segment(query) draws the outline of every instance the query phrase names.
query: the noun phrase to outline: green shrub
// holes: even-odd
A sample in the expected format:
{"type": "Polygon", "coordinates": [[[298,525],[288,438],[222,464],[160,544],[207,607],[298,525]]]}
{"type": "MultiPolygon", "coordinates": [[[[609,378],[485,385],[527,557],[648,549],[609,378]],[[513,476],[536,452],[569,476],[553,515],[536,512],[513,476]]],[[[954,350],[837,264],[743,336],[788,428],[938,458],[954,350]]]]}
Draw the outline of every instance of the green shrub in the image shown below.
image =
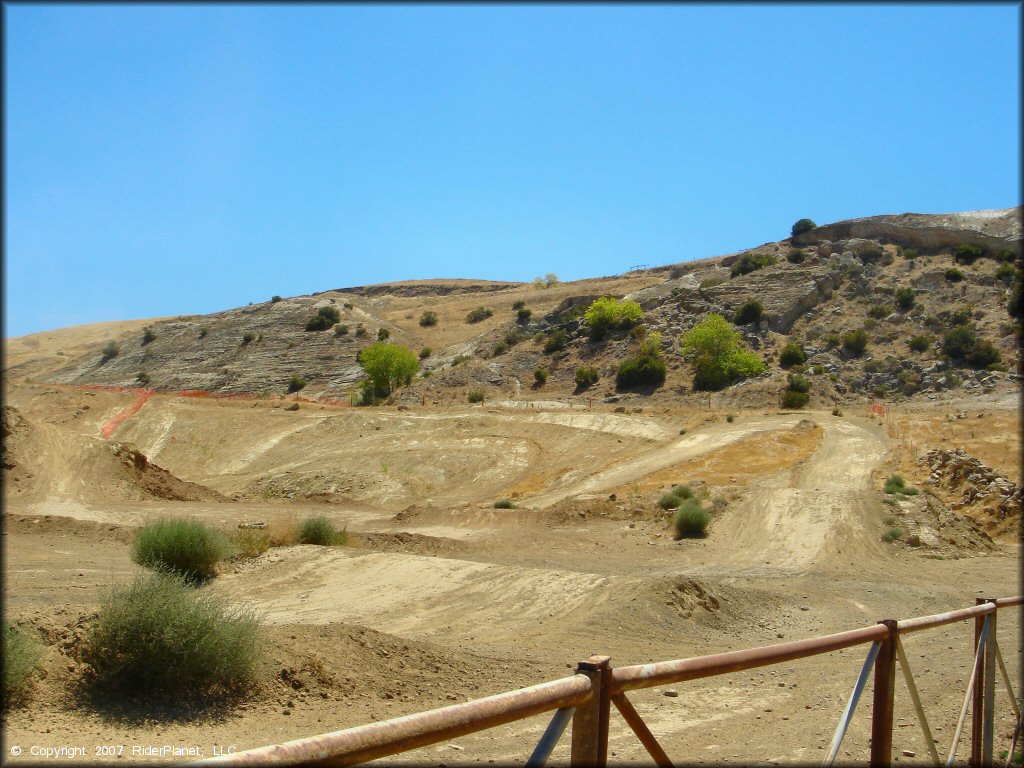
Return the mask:
{"type": "Polygon", "coordinates": [[[276,295],[272,296],[271,301],[273,303],[277,303],[281,301],[282,297],[279,295],[276,295]]]}
{"type": "Polygon", "coordinates": [[[843,416],[843,412],[838,408],[833,408],[831,412],[833,416],[841,417],[843,416]]]}
{"type": "Polygon", "coordinates": [[[652,356],[643,356],[625,360],[619,367],[616,378],[616,386],[620,389],[626,389],[644,385],[660,385],[665,381],[666,371],[666,365],[662,359],[652,356]]]}
{"type": "Polygon", "coordinates": [[[787,378],[787,390],[803,393],[808,393],[812,383],[804,376],[797,374],[790,374],[787,378]]]}
{"type": "Polygon", "coordinates": [[[136,380],[141,386],[145,387],[150,383],[151,379],[150,374],[145,371],[140,371],[136,376],[136,380]]]}
{"type": "Polygon", "coordinates": [[[656,505],[665,510],[678,508],[683,503],[683,499],[671,493],[663,495],[658,501],[656,505]]]}
{"type": "Polygon", "coordinates": [[[781,399],[781,407],[785,409],[799,409],[804,407],[809,400],[809,395],[805,392],[787,389],[783,393],[781,399]]]}
{"type": "Polygon", "coordinates": [[[546,382],[549,374],[546,368],[538,367],[533,372],[536,387],[537,386],[543,386],[546,382]]]}
{"type": "Polygon", "coordinates": [[[568,340],[568,336],[564,330],[557,330],[549,335],[545,342],[544,349],[545,355],[564,350],[568,340]]]}
{"type": "Polygon", "coordinates": [[[734,414],[730,413],[728,413],[725,418],[728,423],[733,423],[735,418],[734,414]]]}
{"type": "Polygon", "coordinates": [[[419,359],[423,360],[430,357],[432,353],[432,349],[429,347],[423,347],[418,354],[419,359]]]}
{"type": "Polygon", "coordinates": [[[610,297],[598,297],[585,311],[583,315],[584,322],[590,329],[591,339],[597,341],[603,339],[607,331],[614,329],[626,330],[637,326],[643,319],[643,313],[639,303],[633,300],[627,300],[619,301],[610,297]]]}
{"type": "Polygon", "coordinates": [[[812,367],[812,373],[815,375],[822,375],[825,369],[822,365],[818,364],[812,367]]]}
{"type": "Polygon", "coordinates": [[[796,365],[800,365],[806,361],[806,355],[801,346],[794,342],[790,342],[785,345],[780,354],[779,362],[781,367],[786,368],[796,365]]]}
{"type": "Polygon", "coordinates": [[[966,362],[972,367],[976,369],[990,369],[1001,362],[1001,356],[990,340],[978,339],[965,358],[966,362]]]}
{"type": "Polygon", "coordinates": [[[800,264],[804,262],[806,258],[806,252],[800,249],[793,248],[789,250],[786,258],[789,263],[796,264],[800,264]]]}
{"type": "Polygon", "coordinates": [[[791,236],[796,236],[809,231],[817,227],[814,221],[808,218],[803,218],[793,223],[791,230],[791,236]]]}
{"type": "Polygon", "coordinates": [[[102,604],[95,622],[89,626],[83,644],[82,660],[91,667],[90,686],[96,693],[144,696],[147,701],[203,701],[240,694],[251,688],[256,681],[261,641],[258,618],[251,610],[230,606],[217,596],[190,588],[184,577],[166,573],[139,575],[126,584],[113,588],[102,604]]]}
{"type": "Polygon", "coordinates": [[[883,319],[892,313],[892,309],[889,305],[879,304],[871,307],[868,312],[869,317],[876,319],[883,319]]]}
{"type": "Polygon", "coordinates": [[[295,393],[301,390],[307,385],[306,381],[297,375],[293,375],[289,381],[287,387],[287,394],[295,393]]]}
{"type": "Polygon", "coordinates": [[[254,341],[256,338],[255,334],[251,332],[246,332],[243,336],[241,345],[246,346],[254,341]]]}
{"type": "Polygon", "coordinates": [[[377,334],[377,341],[385,341],[389,339],[391,334],[389,329],[384,328],[379,328],[377,334]]]}
{"type": "Polygon", "coordinates": [[[945,279],[949,282],[959,282],[964,279],[964,275],[962,271],[956,268],[948,268],[944,273],[945,279]]]}
{"type": "Polygon", "coordinates": [[[482,403],[485,399],[485,395],[483,391],[479,389],[470,390],[467,394],[467,401],[470,403],[482,403]]]}
{"type": "Polygon", "coordinates": [[[842,346],[845,351],[855,357],[862,356],[866,348],[868,340],[866,332],[862,329],[856,329],[843,334],[841,338],[842,346]]]}
{"type": "Polygon", "coordinates": [[[205,338],[210,330],[205,326],[199,328],[198,338],[205,338]]]}
{"type": "Polygon", "coordinates": [[[915,335],[908,343],[910,350],[916,352],[925,352],[930,348],[932,341],[931,337],[927,335],[915,335]]]}
{"type": "Polygon", "coordinates": [[[887,494],[917,495],[919,490],[905,485],[905,481],[899,474],[889,476],[882,490],[887,494]]]}
{"type": "Polygon", "coordinates": [[[896,290],[894,294],[894,297],[897,307],[902,310],[907,310],[913,307],[915,300],[915,295],[913,289],[908,287],[904,287],[896,290]]]}
{"type": "Polygon", "coordinates": [[[979,246],[968,244],[959,244],[953,248],[953,257],[956,262],[962,264],[971,264],[977,259],[985,255],[986,250],[979,246]]]}
{"type": "Polygon", "coordinates": [[[582,389],[586,389],[596,384],[600,377],[597,370],[592,367],[583,366],[576,369],[575,376],[575,382],[578,388],[582,389]]]}
{"type": "Polygon", "coordinates": [[[685,357],[692,362],[695,370],[694,388],[698,390],[718,390],[734,382],[757,375],[765,371],[767,366],[757,355],[745,348],[739,331],[718,314],[710,312],[704,319],[684,334],[680,340],[681,349],[685,357]]]}
{"type": "Polygon", "coordinates": [[[506,499],[501,499],[494,502],[493,507],[497,509],[511,509],[515,508],[515,506],[511,499],[504,498],[506,499]]]}
{"type": "Polygon", "coordinates": [[[347,335],[349,332],[349,326],[346,324],[339,324],[334,327],[334,333],[336,337],[347,335]]]}
{"type": "Polygon", "coordinates": [[[318,316],[327,319],[332,326],[340,321],[341,317],[340,312],[336,307],[328,305],[318,308],[318,316]]]}
{"type": "Polygon", "coordinates": [[[674,520],[674,526],[678,538],[695,537],[704,537],[706,533],[706,528],[710,520],[710,513],[703,508],[698,500],[692,498],[683,502],[676,514],[674,520]]]}
{"type": "Polygon", "coordinates": [[[902,529],[895,527],[891,527],[882,535],[882,540],[888,543],[891,543],[902,539],[903,535],[904,535],[902,529]]]}
{"type": "Polygon", "coordinates": [[[141,343],[143,347],[155,340],[156,336],[154,332],[151,328],[147,327],[144,330],[142,339],[141,343]]]}
{"type": "Polygon", "coordinates": [[[918,258],[919,252],[915,249],[906,249],[900,248],[899,253],[904,259],[911,260],[918,258]]]}
{"type": "Polygon", "coordinates": [[[764,267],[774,265],[777,260],[773,255],[765,253],[756,255],[748,253],[742,256],[738,261],[734,263],[731,269],[731,276],[734,277],[750,273],[764,267]]]}
{"type": "Polygon", "coordinates": [[[517,300],[512,304],[512,308],[514,311],[523,309],[525,306],[525,300],[517,300]]]}
{"type": "Polygon", "coordinates": [[[426,310],[421,315],[418,322],[421,327],[428,327],[435,326],[438,321],[438,315],[434,311],[426,310]]]}
{"type": "Polygon", "coordinates": [[[760,323],[763,316],[763,307],[760,301],[752,299],[748,299],[740,306],[735,315],[734,324],[739,325],[744,325],[752,323],[760,323]]]}
{"type": "Polygon", "coordinates": [[[216,564],[233,553],[233,547],[225,534],[196,520],[188,519],[160,519],[147,524],[136,532],[131,549],[131,560],[150,569],[175,572],[193,581],[209,578],[216,573],[216,564]]]}
{"type": "Polygon", "coordinates": [[[883,521],[885,525],[890,526],[896,526],[899,522],[899,518],[893,515],[885,517],[883,521]]]}
{"type": "Polygon", "coordinates": [[[492,316],[494,312],[490,309],[483,306],[479,306],[468,313],[466,317],[466,322],[471,324],[480,322],[492,316]]]}
{"type": "Polygon", "coordinates": [[[670,493],[682,500],[690,499],[694,497],[694,493],[689,485],[682,484],[675,486],[670,493]]]}
{"type": "Polygon", "coordinates": [[[1004,262],[999,265],[999,266],[995,274],[996,279],[1005,281],[1007,282],[1011,280],[1017,275],[1017,271],[1012,263],[1004,262]]]}
{"type": "Polygon", "coordinates": [[[102,351],[101,363],[105,363],[117,356],[120,352],[120,347],[115,341],[108,341],[102,351]]]}
{"type": "Polygon", "coordinates": [[[354,336],[355,335],[356,338],[360,338],[365,337],[366,333],[366,329],[363,324],[359,324],[356,328],[354,336]]]}
{"type": "Polygon", "coordinates": [[[27,632],[4,619],[2,623],[3,631],[2,655],[3,659],[3,687],[2,696],[4,711],[12,705],[22,701],[27,690],[32,673],[43,653],[43,646],[27,632]]]}
{"type": "Polygon", "coordinates": [[[829,349],[834,349],[839,347],[842,343],[842,339],[840,335],[836,333],[831,333],[826,338],[826,347],[829,349]]]}
{"type": "Polygon", "coordinates": [[[308,320],[305,326],[305,331],[310,332],[316,332],[326,330],[332,327],[335,324],[329,319],[323,315],[317,314],[308,320]]]}
{"type": "Polygon", "coordinates": [[[313,516],[305,519],[301,524],[298,531],[298,543],[326,546],[347,543],[347,533],[336,529],[329,519],[324,516],[313,516]]]}
{"type": "Polygon", "coordinates": [[[412,350],[402,345],[378,341],[358,353],[357,360],[369,377],[375,394],[386,396],[398,388],[409,384],[419,369],[418,358],[412,350]]]}

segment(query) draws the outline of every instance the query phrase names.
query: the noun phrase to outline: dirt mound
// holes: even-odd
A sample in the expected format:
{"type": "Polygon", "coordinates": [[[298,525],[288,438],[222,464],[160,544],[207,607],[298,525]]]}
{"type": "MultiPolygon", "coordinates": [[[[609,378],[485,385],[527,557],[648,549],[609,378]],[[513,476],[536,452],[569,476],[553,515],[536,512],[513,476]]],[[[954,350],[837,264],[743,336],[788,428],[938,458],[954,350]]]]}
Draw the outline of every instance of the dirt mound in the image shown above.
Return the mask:
{"type": "Polygon", "coordinates": [[[166,470],[148,461],[147,457],[131,444],[114,442],[108,445],[116,462],[113,467],[114,473],[114,487],[120,488],[124,496],[131,499],[146,498],[185,501],[230,501],[227,497],[214,490],[199,484],[180,479],[166,470]]]}
{"type": "Polygon", "coordinates": [[[34,476],[21,457],[23,446],[32,440],[32,427],[16,408],[5,404],[3,408],[2,421],[0,425],[0,438],[2,442],[3,466],[3,481],[6,494],[18,495],[29,487],[34,476]]]}
{"type": "Polygon", "coordinates": [[[422,555],[437,555],[450,556],[468,551],[469,547],[463,542],[448,538],[431,536],[408,532],[386,533],[366,532],[368,533],[348,533],[348,539],[351,546],[385,552],[401,552],[422,555]]]}
{"type": "Polygon", "coordinates": [[[106,542],[129,543],[134,535],[134,527],[109,523],[78,519],[70,517],[54,515],[17,515],[7,514],[4,521],[6,535],[35,534],[49,536],[70,536],[91,541],[106,542]]]}

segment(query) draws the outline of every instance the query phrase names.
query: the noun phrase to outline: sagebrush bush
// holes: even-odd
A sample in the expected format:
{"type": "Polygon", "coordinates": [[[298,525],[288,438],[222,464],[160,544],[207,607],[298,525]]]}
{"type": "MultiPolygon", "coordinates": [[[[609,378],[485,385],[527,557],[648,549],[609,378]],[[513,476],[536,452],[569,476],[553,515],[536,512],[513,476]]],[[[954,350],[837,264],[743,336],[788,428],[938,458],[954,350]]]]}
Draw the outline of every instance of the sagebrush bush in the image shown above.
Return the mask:
{"type": "Polygon", "coordinates": [[[334,324],[329,318],[319,314],[310,318],[305,325],[305,331],[310,332],[314,332],[326,330],[332,327],[334,324]]]}
{"type": "Polygon", "coordinates": [[[666,375],[666,365],[660,358],[648,355],[625,360],[621,363],[616,376],[616,385],[618,389],[626,389],[646,385],[659,385],[664,383],[666,375]]]}
{"type": "Polygon", "coordinates": [[[678,508],[684,500],[672,493],[669,493],[662,496],[657,502],[657,506],[665,510],[678,508]]]}
{"type": "Polygon", "coordinates": [[[479,389],[472,389],[467,394],[467,401],[470,403],[482,403],[485,399],[485,395],[483,391],[479,389]]]}
{"type": "Polygon", "coordinates": [[[891,313],[892,309],[889,305],[883,304],[878,304],[871,307],[868,312],[869,317],[876,319],[883,319],[891,313]]]}
{"type": "Polygon", "coordinates": [[[92,668],[88,682],[93,691],[105,694],[140,695],[151,701],[209,700],[243,693],[255,683],[260,652],[260,632],[258,618],[251,610],[232,606],[207,591],[191,588],[184,577],[167,573],[138,575],[128,583],[114,587],[102,603],[97,618],[88,628],[83,644],[82,659],[92,668]]]}
{"type": "Polygon", "coordinates": [[[501,499],[494,502],[493,507],[497,509],[511,509],[515,508],[515,506],[511,499],[501,499]]]}
{"type": "Polygon", "coordinates": [[[783,348],[780,354],[779,362],[781,367],[786,368],[796,365],[800,365],[806,361],[806,354],[799,344],[795,342],[789,342],[783,348]]]}
{"type": "Polygon", "coordinates": [[[691,487],[685,484],[681,484],[674,487],[671,492],[674,495],[683,500],[689,499],[694,497],[694,493],[691,487]]]}
{"type": "Polygon", "coordinates": [[[339,324],[334,327],[334,333],[336,337],[347,335],[349,332],[349,326],[346,324],[339,324]]]}
{"type": "Polygon", "coordinates": [[[931,337],[927,335],[916,335],[910,339],[908,343],[910,350],[917,352],[925,352],[930,348],[932,341],[931,337]]]}
{"type": "Polygon", "coordinates": [[[434,311],[426,310],[421,315],[419,319],[419,325],[423,327],[430,327],[436,325],[438,321],[438,315],[434,311]]]}
{"type": "Polygon", "coordinates": [[[895,527],[891,527],[882,535],[882,540],[889,543],[902,539],[903,535],[902,529],[895,527]]]}
{"type": "Polygon", "coordinates": [[[575,376],[575,384],[581,389],[586,389],[596,384],[600,377],[598,371],[592,367],[584,366],[576,369],[575,376]]]}
{"type": "Polygon", "coordinates": [[[944,278],[949,282],[959,282],[964,279],[964,275],[962,271],[956,268],[950,268],[944,271],[944,278]]]}
{"type": "Polygon", "coordinates": [[[547,336],[544,346],[545,355],[564,350],[568,340],[568,336],[564,330],[557,330],[547,336]]]}
{"type": "Polygon", "coordinates": [[[44,647],[26,631],[5,620],[2,624],[3,630],[2,652],[3,664],[2,676],[3,682],[2,697],[4,709],[23,700],[29,685],[32,673],[43,653],[44,647]]]}
{"type": "Polygon", "coordinates": [[[679,538],[692,537],[702,537],[706,535],[706,528],[710,520],[710,513],[702,507],[699,501],[695,499],[688,499],[682,503],[674,518],[674,527],[679,538]]]}
{"type": "Polygon", "coordinates": [[[894,297],[897,307],[902,310],[907,310],[914,306],[915,300],[914,292],[912,288],[905,287],[895,290],[894,297]]]}
{"type": "Polygon", "coordinates": [[[517,310],[517,322],[523,324],[528,323],[532,315],[532,310],[528,308],[522,307],[517,310]]]}
{"type": "Polygon", "coordinates": [[[740,305],[735,315],[734,320],[734,325],[744,325],[754,323],[760,323],[763,316],[763,306],[760,301],[753,299],[749,299],[740,305]]]}
{"type": "Polygon", "coordinates": [[[222,532],[193,519],[161,519],[146,524],[136,532],[131,549],[131,558],[133,562],[151,569],[177,573],[190,580],[206,579],[215,575],[217,563],[234,553],[234,549],[228,537],[222,532]]]}
{"type": "Polygon", "coordinates": [[[804,407],[809,401],[809,395],[805,392],[788,389],[783,392],[781,399],[781,407],[785,409],[799,409],[804,407]]]}
{"type": "Polygon", "coordinates": [[[471,324],[480,322],[492,316],[494,311],[484,306],[479,306],[468,313],[466,317],[466,322],[471,324]]]}
{"type": "Polygon", "coordinates": [[[304,520],[298,528],[298,542],[302,544],[309,544],[325,546],[330,546],[343,543],[342,538],[348,539],[344,531],[338,532],[332,523],[324,516],[312,516],[304,520]]]}
{"type": "Polygon", "coordinates": [[[864,352],[866,348],[868,340],[866,332],[862,329],[856,329],[843,334],[841,338],[842,347],[848,353],[856,357],[860,357],[864,352]]]}
{"type": "Polygon", "coordinates": [[[546,382],[549,374],[546,368],[540,367],[535,369],[533,373],[536,387],[543,386],[546,382]]]}
{"type": "Polygon", "coordinates": [[[422,348],[418,354],[419,359],[423,360],[431,356],[433,350],[429,347],[422,348]]]}

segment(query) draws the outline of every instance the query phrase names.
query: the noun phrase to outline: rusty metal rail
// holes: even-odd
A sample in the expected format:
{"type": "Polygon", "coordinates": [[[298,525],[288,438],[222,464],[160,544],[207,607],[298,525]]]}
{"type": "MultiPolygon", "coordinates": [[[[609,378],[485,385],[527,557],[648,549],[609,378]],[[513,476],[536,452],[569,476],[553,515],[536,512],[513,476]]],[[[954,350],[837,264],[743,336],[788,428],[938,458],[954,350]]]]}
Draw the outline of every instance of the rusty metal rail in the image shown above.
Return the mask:
{"type": "MultiPolygon", "coordinates": [[[[835,758],[859,697],[873,674],[870,761],[872,765],[891,765],[895,671],[898,662],[926,738],[932,736],[900,639],[902,635],[970,620],[975,624],[970,682],[947,764],[952,763],[969,704],[973,701],[971,736],[971,766],[991,765],[993,757],[994,682],[997,661],[1016,717],[1013,750],[1021,727],[1021,709],[1016,700],[996,639],[996,618],[1000,608],[1024,605],[1024,596],[981,600],[973,607],[899,621],[888,619],[877,624],[828,635],[763,647],[612,669],[607,656],[595,656],[579,663],[574,676],[439,709],[200,761],[191,765],[243,765],[262,766],[308,764],[339,766],[361,763],[550,712],[555,714],[526,764],[538,768],[544,765],[570,721],[572,726],[571,766],[606,766],[611,703],[620,714],[658,766],[672,766],[669,757],[626,696],[625,692],[767,666],[866,644],[872,645],[835,733],[826,764],[835,758]]],[[[933,743],[928,745],[931,758],[939,762],[933,743]]]]}

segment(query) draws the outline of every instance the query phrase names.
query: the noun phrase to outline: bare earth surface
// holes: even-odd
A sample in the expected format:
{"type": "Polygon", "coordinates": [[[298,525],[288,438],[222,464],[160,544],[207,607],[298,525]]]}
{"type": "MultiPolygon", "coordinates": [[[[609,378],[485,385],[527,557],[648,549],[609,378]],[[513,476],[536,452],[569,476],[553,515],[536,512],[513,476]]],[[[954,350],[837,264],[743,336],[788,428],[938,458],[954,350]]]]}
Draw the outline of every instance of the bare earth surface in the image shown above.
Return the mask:
{"type": "MultiPolygon", "coordinates": [[[[1010,538],[991,542],[967,522],[943,529],[935,547],[913,548],[880,540],[891,508],[881,503],[881,480],[904,459],[914,435],[920,441],[949,423],[947,411],[920,409],[886,421],[855,414],[742,412],[730,424],[716,411],[672,411],[640,415],[566,408],[361,409],[309,408],[289,413],[275,403],[199,402],[157,395],[105,441],[98,430],[128,402],[130,396],[25,385],[8,387],[7,402],[21,417],[4,444],[13,462],[5,502],[4,572],[7,615],[41,630],[50,645],[29,703],[7,714],[5,758],[13,764],[30,759],[29,748],[84,746],[84,761],[101,759],[96,747],[113,745],[117,762],[170,759],[132,754],[132,747],[160,745],[241,750],[437,707],[569,675],[578,660],[600,653],[623,665],[758,646],[967,606],[977,598],[1019,593],[1019,545],[1010,538]],[[208,589],[262,611],[268,634],[265,682],[247,704],[190,718],[145,717],[136,711],[97,712],[75,699],[75,643],[106,587],[139,569],[128,558],[133,527],[158,516],[190,515],[229,529],[246,520],[281,524],[322,513],[350,533],[350,547],[279,546],[254,559],[229,563],[208,589]],[[719,504],[706,539],[673,541],[669,517],[652,502],[680,481],[691,483],[719,504]],[[495,498],[514,497],[516,509],[493,509],[495,498]],[[150,465],[139,470],[130,451],[142,451],[150,465]]],[[[822,657],[672,687],[635,692],[630,698],[659,740],[681,762],[820,761],[867,650],[861,647],[822,657]]],[[[947,750],[969,670],[972,630],[965,624],[909,637],[906,645],[941,752],[947,750]]],[[[540,717],[392,758],[393,762],[443,764],[524,761],[548,720],[540,717]]],[[[989,429],[977,442],[1003,458],[1019,455],[1014,402],[984,408],[989,429]]],[[[906,691],[898,685],[894,747],[900,763],[928,759],[906,691]]],[[[1000,615],[999,636],[1012,679],[1020,679],[1019,615],[1010,609],[1000,615]]],[[[647,755],[614,712],[609,746],[613,762],[643,761],[647,755]]],[[[866,756],[869,702],[859,708],[843,748],[847,759],[866,756]]],[[[1008,707],[996,722],[1000,739],[1011,726],[1008,707]]],[[[555,752],[555,761],[567,760],[567,737],[555,752]]]]}

